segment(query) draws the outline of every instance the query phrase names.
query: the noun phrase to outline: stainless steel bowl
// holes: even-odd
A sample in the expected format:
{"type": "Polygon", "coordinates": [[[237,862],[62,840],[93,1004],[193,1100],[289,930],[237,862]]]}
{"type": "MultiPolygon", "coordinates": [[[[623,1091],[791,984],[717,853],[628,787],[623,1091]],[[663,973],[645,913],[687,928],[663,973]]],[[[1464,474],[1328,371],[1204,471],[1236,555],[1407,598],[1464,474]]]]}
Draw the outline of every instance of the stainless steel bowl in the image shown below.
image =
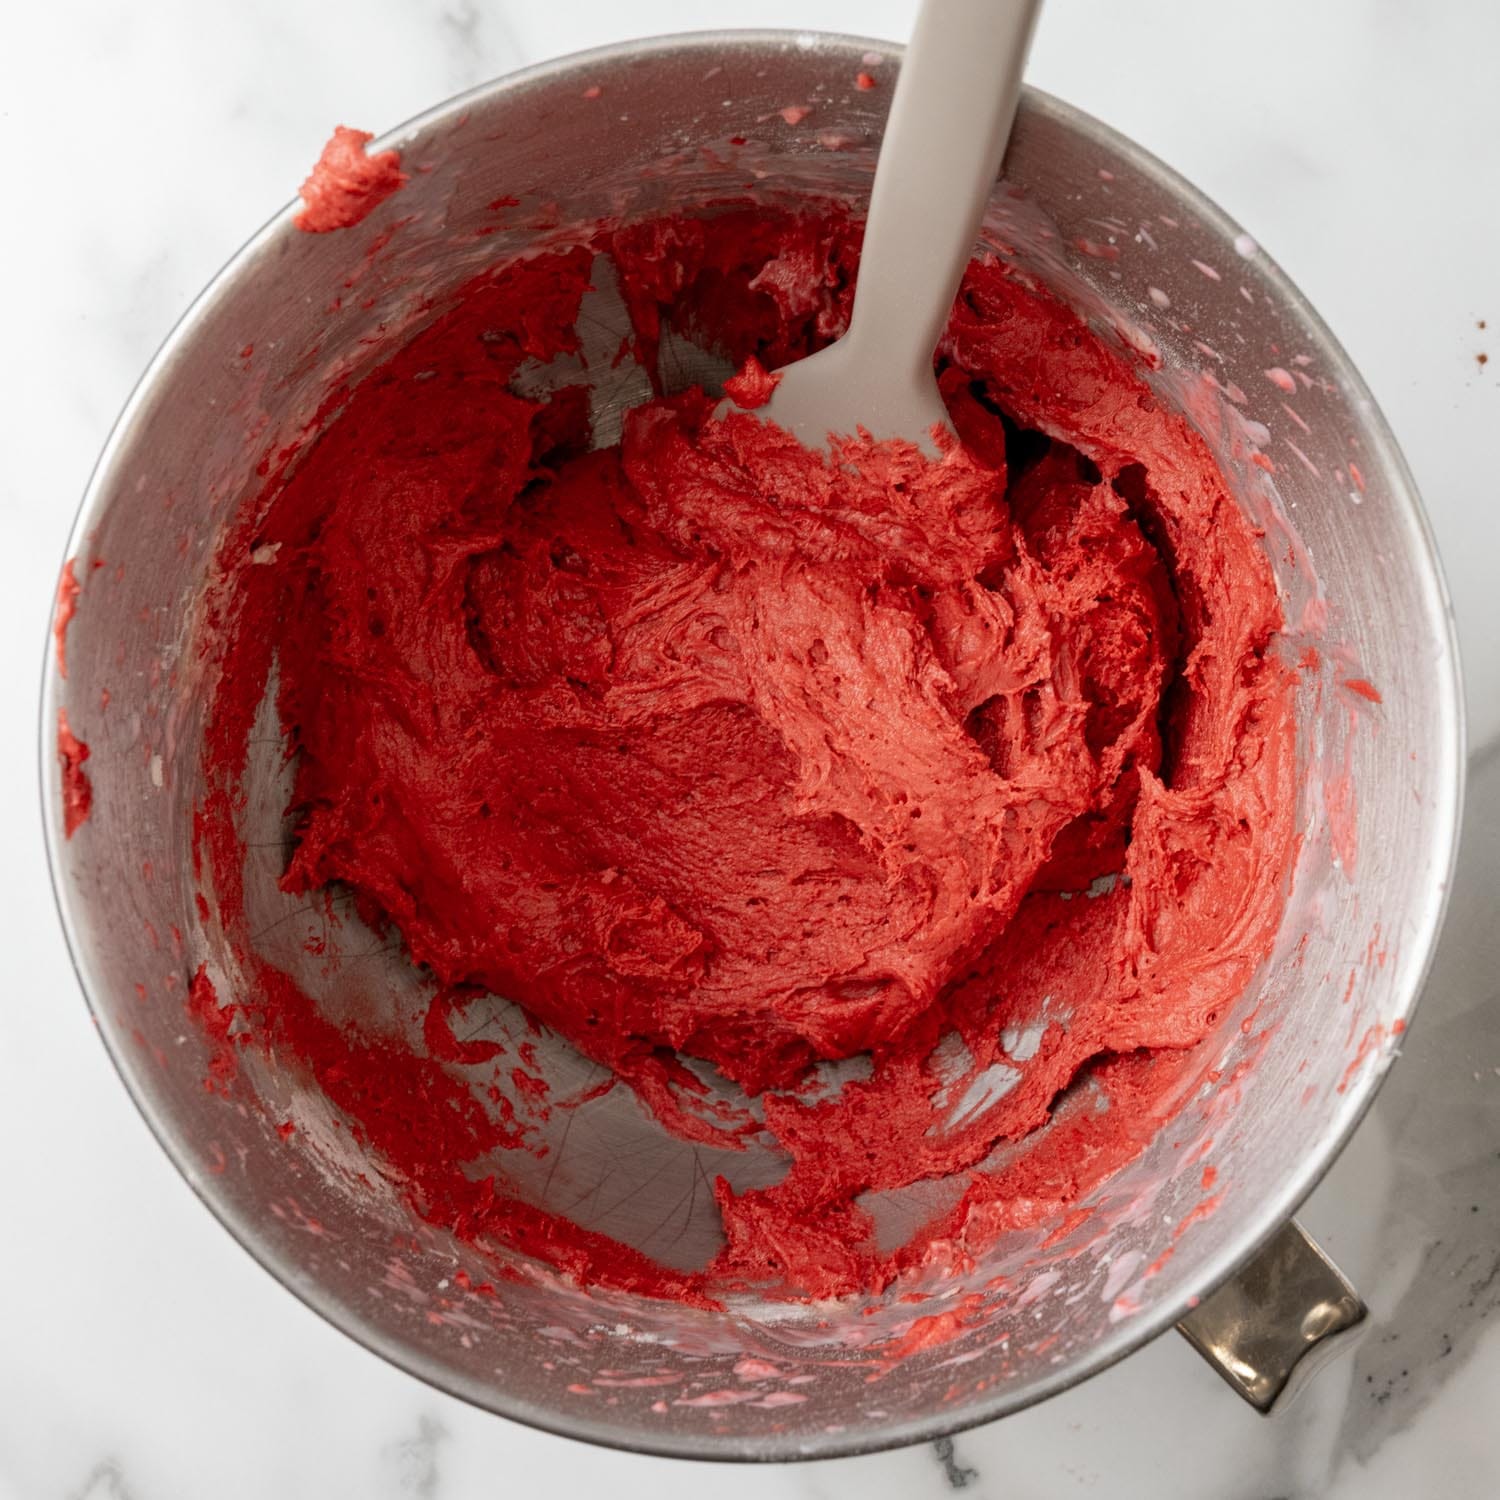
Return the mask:
{"type": "MultiPolygon", "coordinates": [[[[1100,1189],[1088,1235],[1010,1234],[973,1273],[933,1286],[937,1301],[796,1309],[751,1302],[722,1315],[584,1291],[525,1263],[490,1297],[462,1285],[494,1278],[485,1262],[441,1230],[415,1222],[368,1164],[295,1070],[251,1057],[228,1098],[204,1091],[205,1041],[183,1014],[184,982],[200,961],[225,961],[194,909],[190,846],[204,705],[194,637],[197,606],[220,528],[257,489],[254,460],[299,430],[332,380],[357,378],[485,264],[598,219],[752,195],[766,202],[865,194],[890,89],[857,90],[861,69],[893,74],[899,51],[862,39],[748,31],[640,42],[545,64],[455,99],[393,134],[413,181],[359,228],[305,236],[283,211],[240,252],[171,334],[124,410],[94,473],[69,547],[84,585],[63,681],[49,662],[42,712],[44,796],[54,879],[75,962],[102,1035],[140,1109],[194,1190],[279,1281],[365,1345],[434,1384],[512,1418],[586,1439],[665,1454],[766,1459],[843,1454],[929,1438],[1015,1410],[1084,1379],[1175,1322],[1271,1241],[1312,1279],[1324,1322],[1297,1323],[1267,1369],[1352,1315],[1284,1228],[1367,1107],[1419,992],[1445,902],[1461,791],[1460,699],[1449,605],[1412,480],[1368,392],[1325,327],[1276,267],[1219,209],[1137,147],[1067,105],[1033,92],[1025,100],[985,237],[1153,364],[1156,389],[1200,425],[1257,522],[1287,602],[1289,649],[1319,648],[1299,699],[1302,852],[1276,953],[1204,1050],[1205,1078],[1138,1161],[1100,1189]],[[92,750],[93,816],[64,838],[55,737],[59,709],[92,750]],[[893,1364],[879,1358],[913,1321],[973,1296],[954,1336],[893,1364]],[[498,235],[484,207],[503,193],[521,198],[498,235]],[[1214,1212],[1202,1214],[1204,1162],[1219,1174],[1214,1212]],[[1341,687],[1350,676],[1376,684],[1379,706],[1341,687]],[[779,113],[788,104],[813,105],[796,126],[779,113]]],[[[611,1184],[595,1227],[646,1243],[702,1163],[614,1095],[580,1120],[543,1201],[564,1208],[611,1184]]],[[[263,951],[294,967],[317,914],[278,895],[284,801],[275,755],[255,769],[246,824],[250,900],[264,902],[263,951]]],[[[379,953],[351,921],[307,979],[321,998],[400,1007],[418,981],[395,946],[379,953]]],[[[1231,1360],[1236,1330],[1297,1279],[1265,1263],[1196,1313],[1195,1341],[1231,1360]]],[[[705,1257],[717,1228],[700,1203],[655,1248],[684,1262],[705,1257]]],[[[554,1038],[547,1064],[560,1079],[577,1060],[554,1038]]],[[[491,1025],[516,1023],[497,1001],[491,1025]]]]}

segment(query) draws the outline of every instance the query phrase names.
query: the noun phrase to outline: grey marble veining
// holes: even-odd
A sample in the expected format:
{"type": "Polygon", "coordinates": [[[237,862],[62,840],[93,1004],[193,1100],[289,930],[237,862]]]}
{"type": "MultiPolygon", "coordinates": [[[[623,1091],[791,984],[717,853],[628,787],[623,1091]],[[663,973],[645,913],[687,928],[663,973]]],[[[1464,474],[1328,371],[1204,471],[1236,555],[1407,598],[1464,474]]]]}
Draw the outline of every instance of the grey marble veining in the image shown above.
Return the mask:
{"type": "Polygon", "coordinates": [[[522,6],[509,0],[267,0],[252,7],[211,0],[84,1],[9,16],[0,79],[11,213],[0,246],[10,297],[0,383],[0,552],[5,691],[17,709],[0,746],[7,851],[1,907],[10,983],[0,1018],[0,1163],[7,1189],[0,1255],[0,1500],[359,1497],[611,1494],[666,1500],[751,1497],[1148,1497],[1152,1500],[1378,1500],[1415,1495],[1489,1496],[1500,1483],[1500,1050],[1500,591],[1492,585],[1500,528],[1492,476],[1500,391],[1500,209],[1489,142],[1500,9],[1481,0],[1416,9],[1384,0],[1268,1],[1254,8],[1057,0],[1043,21],[1031,77],[1141,139],[1225,204],[1309,292],[1373,384],[1424,489],[1453,585],[1466,653],[1476,754],[1452,913],[1427,994],[1390,1083],[1303,1215],[1370,1301],[1367,1327],[1282,1415],[1258,1420],[1181,1341],[1168,1336],[1065,1397],[950,1441],[876,1457],[771,1471],[676,1463],[598,1451],[507,1424],[416,1384],[329,1329],[272,1283],[201,1210],[149,1138],[91,1033],[41,876],[31,708],[61,545],[88,471],[118,407],[166,329],[240,242],[292,194],[334,122],[382,131],[453,92],[531,60],[634,34],[719,24],[801,25],[900,36],[913,0],[765,0],[753,10],[669,1],[522,6]]]}

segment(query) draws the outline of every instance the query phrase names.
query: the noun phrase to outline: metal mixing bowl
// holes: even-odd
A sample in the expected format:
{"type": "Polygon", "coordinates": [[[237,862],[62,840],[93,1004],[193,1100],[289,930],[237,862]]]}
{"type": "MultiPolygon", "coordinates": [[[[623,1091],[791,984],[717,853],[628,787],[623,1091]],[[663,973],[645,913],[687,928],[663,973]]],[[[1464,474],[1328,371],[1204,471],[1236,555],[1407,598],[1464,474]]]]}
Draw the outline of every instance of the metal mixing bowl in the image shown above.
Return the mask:
{"type": "MultiPolygon", "coordinates": [[[[1203,1051],[1204,1078],[1139,1159],[1100,1190],[1086,1231],[1007,1235],[972,1273],[929,1286],[935,1301],[799,1308],[748,1302],[721,1314],[584,1291],[526,1264],[509,1281],[445,1232],[416,1222],[297,1070],[250,1054],[227,1098],[202,1088],[207,1044],[183,1013],[184,982],[201,961],[231,971],[196,911],[190,848],[203,713],[194,613],[220,530],[258,487],[253,464],[304,424],[331,380],[356,379],[488,263],[596,220],[753,196],[770,203],[866,194],[890,88],[856,89],[861,69],[892,79],[900,51],[861,39],[747,31],[645,42],[551,62],[478,89],[393,133],[412,182],[357,229],[302,235],[283,211],[240,252],[172,333],[131,398],[98,463],[69,546],[84,586],[63,681],[49,664],[42,713],[46,822],[59,904],[83,987],[122,1077],[163,1146],[214,1213],[284,1285],[367,1346],[440,1387],[515,1419],[596,1441],[659,1453],[763,1459],[841,1454],[928,1438],[1014,1410],[1084,1379],[1174,1322],[1281,1230],[1367,1108],[1421,987],[1444,904],[1460,805],[1462,729],[1454,641],[1445,591],[1412,480],[1367,390],[1317,316],[1267,257],[1210,202],[1137,147],[1058,100],[1027,95],[985,238],[1157,367],[1151,378],[1207,435],[1264,539],[1286,601],[1289,650],[1315,644],[1323,669],[1306,673],[1299,703],[1302,850],[1276,953],[1203,1051]],[[55,731],[60,707],[92,750],[93,816],[68,840],[62,831],[55,731]],[[879,1358],[914,1318],[963,1305],[952,1337],[895,1363],[879,1358]],[[1180,1228],[1203,1200],[1203,1163],[1218,1172],[1217,1207],[1180,1228]],[[488,204],[503,194],[521,199],[498,234],[488,204]],[[1340,686],[1352,676],[1377,685],[1379,706],[1340,686]],[[795,125],[779,111],[812,105],[795,125]],[[498,1296],[464,1289],[494,1279],[498,1296]]],[[[685,1191],[701,1170],[771,1171],[765,1160],[728,1163],[667,1136],[618,1089],[576,1116],[569,1139],[529,1189],[542,1201],[682,1265],[702,1263],[718,1234],[712,1204],[685,1191]]],[[[285,770],[274,742],[251,769],[246,877],[263,953],[297,972],[320,1002],[410,1009],[421,982],[396,944],[275,891],[285,847],[285,770]],[[314,964],[307,937],[333,944],[314,964]]],[[[544,1040],[545,1067],[561,1087],[585,1066],[564,1042],[544,1040]]],[[[644,394],[628,371],[597,402],[601,414],[644,394]]],[[[501,1030],[525,1023],[499,1000],[485,1023],[501,1030]]],[[[896,1222],[924,1209],[917,1195],[886,1207],[896,1222]]],[[[687,375],[711,366],[678,348],[687,375]]]]}

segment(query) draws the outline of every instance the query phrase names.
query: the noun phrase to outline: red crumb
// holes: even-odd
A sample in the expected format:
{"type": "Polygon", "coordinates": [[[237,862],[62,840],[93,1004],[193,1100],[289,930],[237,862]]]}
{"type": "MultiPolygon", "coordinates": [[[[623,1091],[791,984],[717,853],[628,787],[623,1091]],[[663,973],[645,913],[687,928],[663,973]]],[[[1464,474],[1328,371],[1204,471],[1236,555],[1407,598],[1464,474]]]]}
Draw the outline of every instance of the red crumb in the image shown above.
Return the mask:
{"type": "Polygon", "coordinates": [[[602,96],[602,88],[598,85],[593,85],[582,91],[582,98],[589,100],[595,100],[602,96]]]}
{"type": "Polygon", "coordinates": [[[873,90],[878,85],[876,80],[869,72],[861,71],[856,75],[855,82],[857,89],[864,91],[873,90]]]}
{"type": "Polygon", "coordinates": [[[1217,1210],[1224,1196],[1220,1193],[1203,1199],[1189,1211],[1174,1229],[1172,1237],[1175,1242],[1194,1224],[1208,1217],[1217,1210]]]}
{"type": "Polygon", "coordinates": [[[885,1368],[889,1369],[909,1354],[943,1345],[962,1335],[972,1323],[975,1312],[983,1299],[972,1293],[951,1309],[940,1313],[923,1315],[916,1318],[904,1334],[890,1343],[883,1352],[885,1356],[885,1368]]]}
{"type": "Polygon", "coordinates": [[[1075,248],[1079,253],[1091,258],[1113,261],[1120,259],[1121,251],[1117,245],[1099,242],[1086,238],[1076,238],[1073,243],[1075,248]]]}
{"type": "Polygon", "coordinates": [[[1159,1274],[1175,1254],[1175,1246],[1169,1244],[1158,1257],[1147,1266],[1143,1274],[1143,1279],[1149,1279],[1159,1274]]]}
{"type": "Polygon", "coordinates": [[[783,108],[779,111],[780,115],[789,126],[797,126],[810,115],[811,110],[809,106],[791,105],[783,108]]]}
{"type": "Polygon", "coordinates": [[[1350,691],[1372,703],[1379,704],[1383,702],[1382,695],[1368,680],[1361,678],[1345,679],[1344,686],[1350,691]]]}
{"type": "Polygon", "coordinates": [[[90,755],[90,747],[71,732],[65,710],[59,710],[58,753],[61,766],[63,816],[65,837],[69,840],[90,815],[93,795],[90,779],[82,768],[90,755]]]}
{"type": "Polygon", "coordinates": [[[82,589],[75,577],[75,559],[69,559],[64,565],[59,581],[53,630],[59,675],[66,679],[66,631],[77,611],[77,601],[82,589]]]}
{"type": "Polygon", "coordinates": [[[739,407],[750,410],[765,406],[782,377],[780,372],[769,372],[752,353],[746,360],[737,374],[724,382],[724,391],[739,407]]]}
{"type": "Polygon", "coordinates": [[[206,965],[200,964],[189,985],[185,1008],[206,1034],[210,1049],[207,1073],[203,1080],[203,1087],[209,1092],[226,1094],[239,1069],[230,1032],[237,1011],[234,1006],[221,1007],[216,990],[206,971],[206,965]]]}
{"type": "Polygon", "coordinates": [[[1383,1043],[1387,1034],[1387,1029],[1381,1022],[1375,1022],[1365,1031],[1360,1040],[1356,1051],[1346,1068],[1335,1092],[1341,1094],[1345,1093],[1354,1076],[1370,1056],[1379,1050],[1383,1043]]]}
{"type": "Polygon", "coordinates": [[[321,157],[299,190],[304,206],[293,220],[297,228],[314,234],[355,226],[410,179],[400,168],[400,156],[394,149],[367,155],[364,147],[373,134],[339,125],[324,148],[321,157]]]}

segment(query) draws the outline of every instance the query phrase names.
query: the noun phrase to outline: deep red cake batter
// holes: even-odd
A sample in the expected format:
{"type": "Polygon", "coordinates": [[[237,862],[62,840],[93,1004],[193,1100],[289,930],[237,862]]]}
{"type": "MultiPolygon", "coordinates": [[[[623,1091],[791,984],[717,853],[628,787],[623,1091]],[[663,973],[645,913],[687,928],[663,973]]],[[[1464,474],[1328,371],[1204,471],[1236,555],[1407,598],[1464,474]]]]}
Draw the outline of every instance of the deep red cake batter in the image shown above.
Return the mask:
{"type": "Polygon", "coordinates": [[[207,649],[217,671],[199,835],[205,877],[247,977],[235,1035],[301,1061],[429,1217],[480,1243],[522,1249],[592,1282],[699,1300],[743,1284],[813,1298],[879,1287],[913,1263],[960,1262],[1006,1228],[1052,1219],[1149,1141],[1205,1037],[1271,947],[1293,850],[1290,672],[1270,651],[1281,617],[1267,562],[1201,439],[1153,398],[1125,356],[997,261],[971,266],[939,357],[941,385],[963,442],[933,462],[905,444],[844,440],[830,459],[692,389],[630,412],[619,446],[592,452],[583,387],[535,403],[510,389],[517,366],[569,352],[595,249],[613,255],[647,368],[664,324],[743,363],[742,400],[764,399],[766,371],[828,342],[847,322],[859,234],[837,213],[798,219],[742,211],[603,231],[593,246],[502,265],[364,382],[222,550],[207,649]],[[527,1203],[502,1177],[463,1170],[519,1137],[470,1085],[473,1067],[517,1068],[494,1044],[459,1041],[447,1019],[453,1005],[484,990],[511,997],[630,1087],[669,1131],[722,1146],[760,1128],[748,1113],[711,1109],[680,1056],[700,1059],[762,1101],[765,1129],[789,1162],[781,1183],[739,1195],[718,1183],[725,1246],[705,1272],[683,1275],[527,1203]],[[437,982],[422,1052],[328,1021],[247,940],[236,810],[248,736],[274,660],[299,822],[285,890],[351,886],[367,918],[392,924],[437,982]],[[959,1203],[892,1251],[876,1248],[865,1194],[963,1173],[959,1203]],[[816,1064],[867,1055],[868,1077],[820,1089],[816,1064]]]}

